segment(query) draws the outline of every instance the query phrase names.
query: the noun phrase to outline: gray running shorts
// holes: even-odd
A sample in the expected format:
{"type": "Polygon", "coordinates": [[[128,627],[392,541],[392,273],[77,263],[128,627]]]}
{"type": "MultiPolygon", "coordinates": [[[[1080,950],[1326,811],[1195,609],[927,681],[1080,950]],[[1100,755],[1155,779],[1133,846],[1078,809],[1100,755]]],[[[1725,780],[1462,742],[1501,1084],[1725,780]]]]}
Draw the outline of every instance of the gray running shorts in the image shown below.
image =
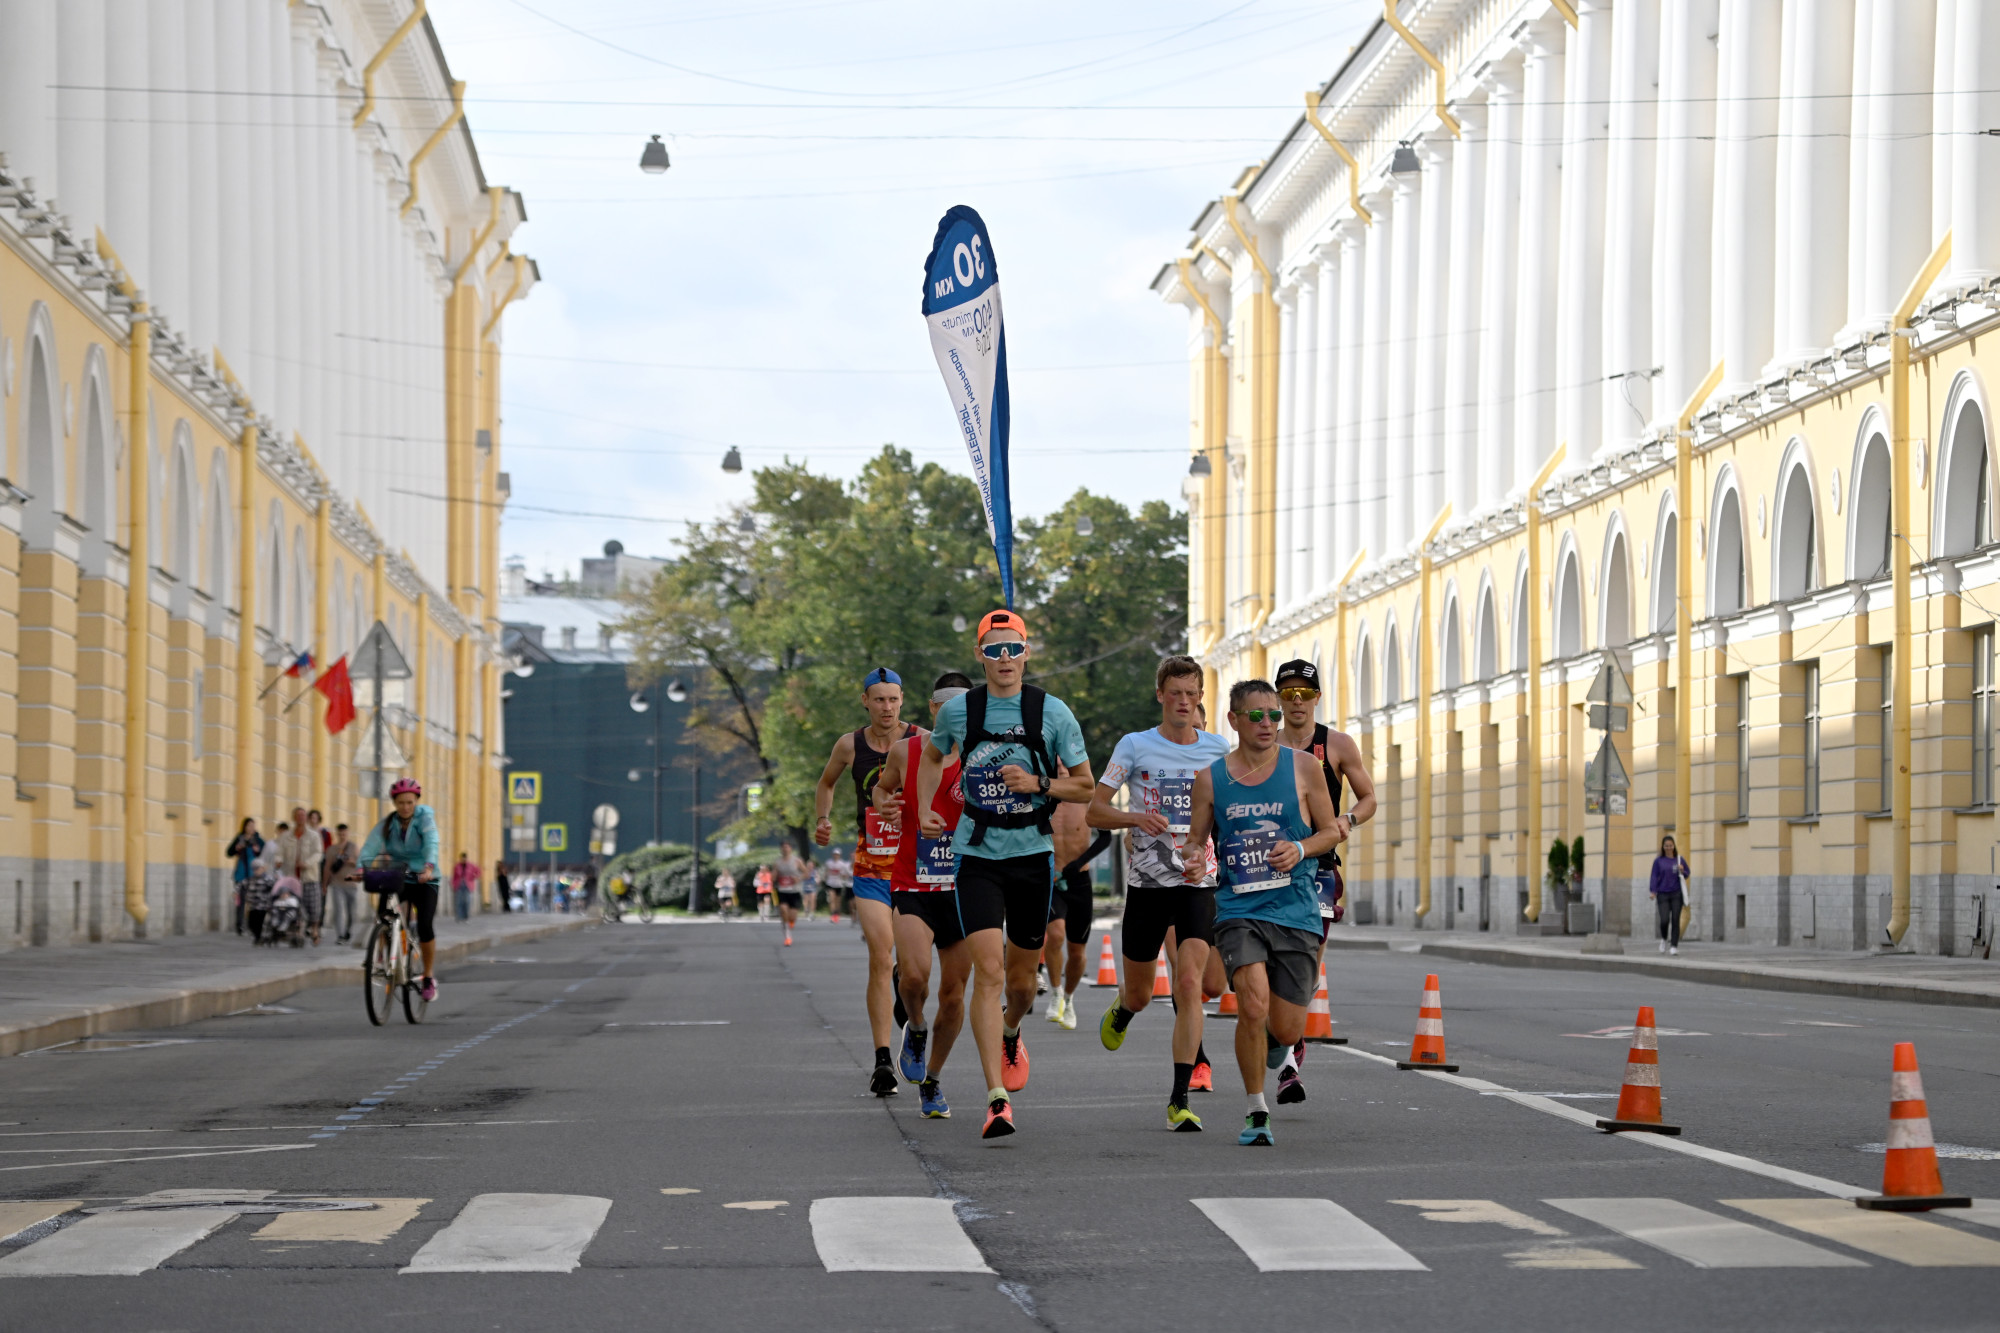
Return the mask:
{"type": "Polygon", "coordinates": [[[1301,1007],[1308,1007],[1316,990],[1318,952],[1322,941],[1317,932],[1305,931],[1256,918],[1233,918],[1215,924],[1215,944],[1232,979],[1238,970],[1254,963],[1264,963],[1271,994],[1301,1007]]]}

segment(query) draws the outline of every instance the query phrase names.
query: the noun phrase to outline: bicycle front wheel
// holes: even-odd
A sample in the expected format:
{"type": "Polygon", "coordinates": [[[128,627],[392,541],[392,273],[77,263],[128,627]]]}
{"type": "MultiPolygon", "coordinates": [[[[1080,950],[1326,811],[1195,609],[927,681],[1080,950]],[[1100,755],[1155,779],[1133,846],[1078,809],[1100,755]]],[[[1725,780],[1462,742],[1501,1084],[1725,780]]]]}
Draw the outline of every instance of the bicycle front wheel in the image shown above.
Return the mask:
{"type": "Polygon", "coordinates": [[[649,895],[643,893],[636,898],[633,910],[639,921],[646,923],[652,921],[655,911],[654,906],[649,895]]]}
{"type": "Polygon", "coordinates": [[[371,931],[364,954],[364,998],[369,1019],[374,1026],[384,1025],[391,1015],[396,983],[396,969],[394,965],[394,932],[390,925],[378,921],[371,931]]]}
{"type": "Polygon", "coordinates": [[[429,1001],[423,997],[421,986],[414,980],[405,984],[402,989],[402,1007],[408,1024],[420,1024],[425,1020],[429,1001]]]}

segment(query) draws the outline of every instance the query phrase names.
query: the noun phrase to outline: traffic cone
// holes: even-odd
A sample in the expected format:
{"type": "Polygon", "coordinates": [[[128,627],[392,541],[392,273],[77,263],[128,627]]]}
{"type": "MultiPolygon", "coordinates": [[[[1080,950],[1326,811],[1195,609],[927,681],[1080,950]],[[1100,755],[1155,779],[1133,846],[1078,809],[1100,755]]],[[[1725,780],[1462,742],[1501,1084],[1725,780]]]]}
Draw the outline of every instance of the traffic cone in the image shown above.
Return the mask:
{"type": "Polygon", "coordinates": [[[1655,1016],[1652,1006],[1641,1006],[1637,1012],[1633,1042],[1628,1054],[1628,1063],[1614,1117],[1597,1119],[1597,1127],[1607,1132],[1638,1131],[1678,1136],[1682,1129],[1663,1122],[1655,1016]]]}
{"type": "Polygon", "coordinates": [[[1914,1044],[1904,1041],[1894,1045],[1890,1113],[1882,1195],[1855,1199],[1859,1208],[1890,1211],[1925,1211],[1935,1208],[1972,1206],[1969,1197],[1944,1194],[1914,1044]]]}
{"type": "Polygon", "coordinates": [[[1106,933],[1103,937],[1100,961],[1093,986],[1097,988],[1117,988],[1119,982],[1110,934],[1106,933]]]}
{"type": "Polygon", "coordinates": [[[1427,974],[1417,1026],[1408,1060],[1396,1062],[1399,1069],[1425,1069],[1453,1073],[1459,1071],[1457,1065],[1447,1063],[1439,982],[1436,974],[1427,974]]]}
{"type": "Polygon", "coordinates": [[[1172,963],[1163,947],[1160,956],[1155,962],[1155,980],[1152,994],[1154,998],[1170,998],[1172,994],[1171,974],[1172,970],[1172,963]]]}
{"type": "Polygon", "coordinates": [[[1303,1032],[1303,1040],[1311,1043],[1335,1045],[1347,1044],[1347,1038],[1333,1035],[1326,978],[1323,961],[1320,966],[1316,991],[1310,1003],[1303,1032]]]}

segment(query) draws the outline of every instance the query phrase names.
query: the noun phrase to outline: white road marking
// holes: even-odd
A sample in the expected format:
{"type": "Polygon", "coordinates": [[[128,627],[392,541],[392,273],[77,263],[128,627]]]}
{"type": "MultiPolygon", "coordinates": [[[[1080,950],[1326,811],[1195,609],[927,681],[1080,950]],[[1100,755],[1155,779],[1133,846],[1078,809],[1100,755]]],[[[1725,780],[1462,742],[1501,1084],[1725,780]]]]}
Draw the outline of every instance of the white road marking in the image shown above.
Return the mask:
{"type": "Polygon", "coordinates": [[[732,1202],[723,1204],[723,1208],[753,1211],[767,1211],[789,1206],[788,1201],[780,1200],[755,1200],[732,1202]]]}
{"type": "Polygon", "coordinates": [[[703,1192],[699,1189],[686,1187],[663,1187],[660,1191],[663,1195],[676,1196],[698,1194],[703,1192]]]}
{"type": "Polygon", "coordinates": [[[1953,1211],[1954,1216],[1958,1219],[1993,1228],[2000,1229],[2000,1200],[1990,1199],[1973,1199],[1971,1209],[1953,1211]]]}
{"type": "MultiPolygon", "coordinates": [[[[1419,1214],[1427,1220],[1450,1223],[1481,1223],[1497,1225],[1541,1237],[1565,1238],[1567,1231],[1490,1200],[1421,1200],[1399,1199],[1391,1202],[1424,1210],[1419,1214]]],[[[1505,1255],[1511,1267],[1527,1269],[1596,1270],[1628,1270],[1642,1267],[1619,1255],[1562,1238],[1505,1255]]]]}
{"type": "Polygon", "coordinates": [[[187,1158],[229,1156],[303,1150],[310,1149],[316,1145],[308,1143],[266,1147],[232,1148],[142,1157],[133,1157],[47,1163],[0,1167],[0,1172],[9,1172],[67,1168],[91,1165],[172,1160],[187,1158]]]}
{"type": "Polygon", "coordinates": [[[1862,1261],[1666,1198],[1551,1198],[1543,1202],[1651,1246],[1700,1268],[1792,1268],[1867,1267],[1862,1261]]]}
{"type": "Polygon", "coordinates": [[[267,1241],[329,1241],[374,1244],[385,1242],[415,1217],[428,1199],[416,1198],[376,1198],[354,1202],[371,1202],[377,1206],[369,1211],[303,1212],[280,1213],[255,1234],[257,1239],[267,1241]]]}
{"type": "Polygon", "coordinates": [[[1220,1229],[1232,1239],[1261,1272],[1300,1271],[1429,1271],[1427,1266],[1371,1226],[1331,1200],[1304,1198],[1226,1198],[1190,1200],[1220,1229]]]}
{"type": "Polygon", "coordinates": [[[826,1271],[992,1273],[975,1244],[964,1231],[949,1200],[923,1197],[877,1197],[816,1198],[810,1205],[810,1221],[815,1246],[826,1271]]]}
{"type": "Polygon", "coordinates": [[[1723,1199],[1723,1203],[1768,1220],[1886,1259],[1917,1267],[2000,1267],[2000,1243],[1911,1215],[1859,1209],[1840,1199],[1723,1199]]]}
{"type": "Polygon", "coordinates": [[[416,1254],[402,1273],[475,1272],[571,1272],[578,1266],[582,1252],[602,1224],[611,1206],[611,1200],[592,1196],[494,1193],[475,1196],[449,1225],[432,1237],[416,1254]]]}
{"type": "Polygon", "coordinates": [[[137,1275],[150,1270],[225,1225],[238,1214],[228,1209],[192,1209],[169,1212],[129,1212],[96,1214],[0,1258],[0,1277],[137,1275]]]}
{"type": "Polygon", "coordinates": [[[82,1206],[82,1200],[50,1200],[46,1201],[0,1201],[0,1241],[5,1241],[44,1222],[82,1206]]]}
{"type": "MultiPolygon", "coordinates": [[[[1936,1142],[1934,1146],[1937,1157],[1943,1159],[2000,1160],[2000,1150],[1952,1143],[1936,1142]]],[[[1889,1145],[1885,1142],[1872,1142],[1856,1146],[1859,1151],[1876,1154],[1885,1154],[1889,1145]]]]}

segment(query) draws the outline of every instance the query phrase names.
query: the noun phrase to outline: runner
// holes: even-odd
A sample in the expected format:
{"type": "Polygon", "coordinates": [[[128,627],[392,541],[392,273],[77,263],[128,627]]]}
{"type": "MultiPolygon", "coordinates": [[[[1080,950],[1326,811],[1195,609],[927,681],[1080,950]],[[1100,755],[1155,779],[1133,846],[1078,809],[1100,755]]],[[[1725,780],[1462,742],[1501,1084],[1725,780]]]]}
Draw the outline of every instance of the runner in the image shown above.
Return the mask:
{"type": "MultiPolygon", "coordinates": [[[[1279,665],[1275,682],[1286,721],[1277,738],[1282,745],[1309,753],[1320,763],[1344,841],[1376,811],[1376,795],[1359,748],[1351,736],[1332,730],[1313,718],[1322,694],[1319,673],[1313,664],[1300,658],[1279,665]],[[1350,811],[1343,813],[1343,782],[1354,798],[1350,811]]],[[[1339,922],[1344,912],[1344,882],[1339,854],[1331,850],[1319,857],[1315,883],[1320,905],[1322,943],[1318,963],[1323,966],[1326,935],[1331,925],[1339,922]]],[[[1303,1039],[1294,1045],[1280,1069],[1277,1102],[1292,1105],[1307,1099],[1300,1074],[1306,1049],[1303,1039]]]]}
{"type": "Polygon", "coordinates": [[[827,847],[834,832],[830,816],[835,790],[844,772],[852,779],[856,801],[858,842],[851,869],[855,909],[869,953],[865,1001],[876,1052],[869,1089],[880,1097],[896,1095],[898,1088],[890,1053],[895,1003],[893,969],[894,928],[890,879],[899,840],[883,827],[873,805],[872,790],[887,754],[897,741],[922,734],[920,729],[899,720],[904,699],[899,675],[880,665],[863,677],[863,699],[870,718],[867,726],[845,734],[836,743],[817,784],[815,843],[827,847]]]}
{"type": "Polygon", "coordinates": [[[776,896],[785,925],[784,945],[790,947],[793,942],[793,927],[798,919],[803,902],[800,881],[803,866],[794,849],[787,844],[781,850],[780,856],[771,871],[776,896]]]}
{"type": "MultiPolygon", "coordinates": [[[[760,864],[753,877],[753,885],[758,901],[760,919],[770,919],[774,895],[774,878],[769,864],[760,864]]],[[[792,918],[786,914],[783,918],[786,929],[785,944],[790,945],[792,918]]]]}
{"type": "MultiPolygon", "coordinates": [[[[1041,956],[1053,995],[1046,1008],[1047,1019],[1070,1031],[1077,1027],[1073,996],[1084,975],[1086,947],[1091,929],[1094,906],[1091,877],[1086,866],[1111,844],[1109,832],[1090,830],[1086,807],[1064,802],[1052,815],[1053,860],[1058,867],[1057,883],[1051,905],[1050,923],[1064,922],[1064,931],[1050,931],[1041,956]]],[[[1063,776],[1068,776],[1067,768],[1058,766],[1063,776]]]]}
{"type": "Polygon", "coordinates": [[[1214,935],[1216,910],[1215,879],[1202,842],[1186,843],[1191,793],[1199,774],[1229,751],[1224,737],[1197,729],[1195,721],[1203,687],[1202,667],[1189,656],[1167,656],[1156,669],[1156,698],[1162,709],[1158,726],[1120,739],[1093,796],[1088,819],[1097,828],[1131,830],[1122,936],[1125,964],[1119,996],[1100,1021],[1100,1039],[1107,1050],[1118,1051],[1133,1017],[1149,1005],[1155,987],[1156,963],[1171,932],[1175,950],[1168,955],[1175,1012],[1172,1046],[1173,1078],[1167,1113],[1169,1129],[1198,1133],[1202,1123],[1187,1105],[1202,1039],[1202,981],[1214,935]],[[1130,811],[1119,811],[1110,803],[1121,785],[1127,789],[1130,811]]]}
{"type": "MultiPolygon", "coordinates": [[[[1313,858],[1341,842],[1344,826],[1334,815],[1321,767],[1311,756],[1276,744],[1282,717],[1275,689],[1267,681],[1241,681],[1231,689],[1229,720],[1239,746],[1202,772],[1194,783],[1187,845],[1215,834],[1220,866],[1215,938],[1238,998],[1235,1048],[1249,1102],[1240,1144],[1270,1146],[1274,1141],[1263,1091],[1266,1068],[1276,1069],[1289,1046],[1300,1040],[1316,980],[1320,933],[1313,858]]],[[[1185,874],[1194,884],[1206,866],[1190,863],[1185,874]]]]}
{"type": "Polygon", "coordinates": [[[821,870],[820,881],[827,891],[834,912],[852,911],[852,866],[845,854],[840,848],[834,846],[821,870]]]}
{"type": "Polygon", "coordinates": [[[1046,935],[1053,881],[1051,817],[1057,802],[1086,802],[1094,785],[1081,732],[1070,709],[1059,699],[1022,682],[1029,649],[1024,623],[1015,612],[1000,610],[981,618],[976,637],[986,684],[944,704],[922,753],[917,786],[923,833],[936,837],[947,825],[931,806],[942,781],[945,751],[958,746],[963,763],[962,784],[965,804],[954,833],[960,918],[969,938],[976,978],[971,1017],[988,1091],[983,1138],[998,1138],[1015,1132],[1009,1094],[1026,1086],[1030,1064],[1018,1026],[1033,1005],[1036,964],[1046,935]],[[1070,776],[1056,776],[1056,763],[1069,765],[1070,776]]]}
{"type": "MultiPolygon", "coordinates": [[[[917,784],[910,777],[919,762],[923,735],[892,746],[873,791],[876,814],[898,837],[898,853],[892,869],[892,904],[895,914],[898,1004],[904,1029],[898,1065],[904,1078],[918,1085],[923,1116],[948,1119],[951,1111],[939,1087],[939,1074],[963,1024],[965,987],[973,964],[957,908],[956,864],[949,830],[937,837],[923,836],[915,805],[917,784]],[[934,945],[941,963],[937,1010],[934,1022],[927,1028],[923,1010],[929,994],[931,956],[934,945]]],[[[955,753],[945,768],[931,807],[947,830],[956,823],[964,806],[955,753]]],[[[929,706],[933,720],[944,704],[970,691],[971,679],[956,671],[943,673],[935,682],[929,706]]]]}

